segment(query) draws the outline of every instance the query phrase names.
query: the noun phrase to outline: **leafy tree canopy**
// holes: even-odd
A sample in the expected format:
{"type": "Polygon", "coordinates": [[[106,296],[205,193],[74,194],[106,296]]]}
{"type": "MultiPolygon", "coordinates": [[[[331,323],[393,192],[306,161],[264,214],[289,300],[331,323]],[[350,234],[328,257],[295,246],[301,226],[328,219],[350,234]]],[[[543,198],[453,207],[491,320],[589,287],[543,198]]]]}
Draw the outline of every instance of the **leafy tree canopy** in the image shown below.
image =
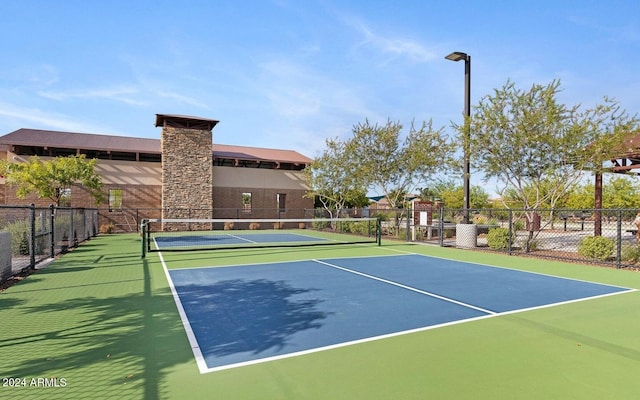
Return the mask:
{"type": "Polygon", "coordinates": [[[0,161],[0,172],[5,178],[7,184],[16,187],[16,195],[20,198],[24,198],[34,192],[38,197],[51,199],[56,205],[60,205],[60,201],[66,190],[77,184],[82,185],[90,194],[98,205],[104,200],[103,185],[101,177],[95,171],[96,159],[87,160],[83,154],[78,156],[58,157],[43,161],[37,156],[30,157],[27,162],[16,163],[7,161],[0,161]]]}
{"type": "Polygon", "coordinates": [[[452,162],[453,145],[444,134],[442,128],[434,129],[431,122],[424,122],[418,129],[413,122],[407,134],[402,140],[401,134],[403,127],[401,123],[388,120],[384,125],[372,124],[368,120],[353,127],[353,136],[348,143],[349,153],[356,164],[354,170],[359,180],[365,184],[368,189],[372,189],[384,195],[391,209],[398,207],[403,203],[405,194],[410,193],[429,177],[441,171],[449,169],[452,162]]]}
{"type": "Polygon", "coordinates": [[[487,179],[495,178],[506,189],[514,190],[525,208],[530,209],[545,205],[554,206],[581,177],[585,169],[597,170],[622,146],[625,136],[637,129],[638,119],[628,116],[615,100],[605,98],[603,103],[592,108],[582,111],[579,105],[567,106],[559,102],[560,82],[555,80],[546,85],[535,84],[528,90],[519,90],[511,80],[491,95],[483,97],[475,108],[470,122],[471,136],[471,160],[487,179]]]}
{"type": "Polygon", "coordinates": [[[327,209],[340,209],[349,204],[362,204],[356,200],[370,189],[383,193],[391,209],[402,206],[406,195],[430,175],[445,168],[451,164],[452,145],[444,135],[442,129],[433,130],[431,122],[425,123],[418,129],[413,123],[405,138],[401,139],[402,125],[398,122],[387,121],[385,125],[372,124],[367,120],[354,126],[352,137],[346,140],[332,139],[326,141],[326,149],[305,171],[310,187],[307,196],[317,197],[327,209]]]}

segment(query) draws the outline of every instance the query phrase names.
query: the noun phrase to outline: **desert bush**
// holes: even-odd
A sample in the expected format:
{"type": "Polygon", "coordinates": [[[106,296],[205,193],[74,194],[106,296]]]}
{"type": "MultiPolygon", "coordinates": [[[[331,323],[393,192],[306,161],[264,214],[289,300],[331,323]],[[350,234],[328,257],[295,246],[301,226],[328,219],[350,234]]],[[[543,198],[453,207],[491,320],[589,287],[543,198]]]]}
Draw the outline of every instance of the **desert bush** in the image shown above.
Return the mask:
{"type": "Polygon", "coordinates": [[[590,236],[581,240],[577,253],[584,257],[596,260],[607,260],[613,253],[615,244],[614,240],[600,236],[590,236]]]}
{"type": "Polygon", "coordinates": [[[348,233],[352,233],[360,235],[368,235],[370,232],[369,221],[350,221],[348,222],[343,222],[341,225],[343,232],[348,233]]]}
{"type": "Polygon", "coordinates": [[[104,234],[110,234],[114,232],[115,230],[115,225],[112,223],[107,223],[109,224],[104,224],[100,226],[99,231],[99,233],[104,234]]]}
{"type": "Polygon", "coordinates": [[[28,238],[30,234],[30,225],[28,220],[23,220],[7,224],[2,230],[10,232],[12,238],[11,243],[11,251],[13,255],[22,255],[29,254],[29,249],[28,238]],[[24,252],[26,245],[26,253],[24,252]]]}
{"type": "Polygon", "coordinates": [[[312,228],[320,230],[330,227],[330,222],[328,221],[315,221],[315,219],[312,223],[312,228]]]}
{"type": "Polygon", "coordinates": [[[487,236],[487,243],[489,247],[493,250],[507,250],[510,244],[513,244],[514,239],[514,235],[510,232],[508,228],[502,228],[501,227],[489,229],[487,236]]]}
{"type": "Polygon", "coordinates": [[[634,263],[638,263],[640,260],[640,245],[627,245],[622,248],[622,252],[621,257],[623,261],[634,263]]]}

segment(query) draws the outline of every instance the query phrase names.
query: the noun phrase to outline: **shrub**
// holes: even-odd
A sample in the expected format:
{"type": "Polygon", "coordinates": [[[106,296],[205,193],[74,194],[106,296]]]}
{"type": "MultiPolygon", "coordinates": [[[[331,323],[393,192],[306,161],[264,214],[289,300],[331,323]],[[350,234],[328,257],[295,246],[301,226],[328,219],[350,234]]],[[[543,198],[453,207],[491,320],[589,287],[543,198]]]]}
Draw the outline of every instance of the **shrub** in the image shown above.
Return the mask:
{"type": "Polygon", "coordinates": [[[522,220],[517,220],[513,222],[513,229],[514,231],[523,230],[525,229],[525,222],[522,220]]]}
{"type": "Polygon", "coordinates": [[[640,246],[638,245],[629,245],[623,247],[621,257],[623,261],[634,263],[638,263],[640,260],[640,246]]]}
{"type": "Polygon", "coordinates": [[[577,253],[584,257],[597,260],[605,260],[613,254],[615,244],[614,240],[600,236],[592,236],[588,237],[585,237],[580,243],[577,253]]]}
{"type": "Polygon", "coordinates": [[[11,246],[11,250],[13,255],[29,255],[29,245],[28,236],[27,236],[30,232],[30,225],[28,220],[20,220],[6,225],[3,230],[10,232],[12,237],[11,246]],[[24,248],[26,245],[26,249],[24,248]]]}
{"type": "Polygon", "coordinates": [[[489,229],[487,236],[487,243],[489,247],[493,250],[507,250],[510,244],[513,244],[514,238],[513,234],[510,233],[508,228],[502,228],[501,227],[489,229]]]}
{"type": "Polygon", "coordinates": [[[312,223],[312,228],[320,230],[330,227],[330,222],[326,221],[320,221],[314,220],[312,223]]]}
{"type": "Polygon", "coordinates": [[[30,254],[29,241],[27,237],[27,233],[23,232],[19,247],[19,254],[22,255],[28,255],[30,254]]]}
{"type": "Polygon", "coordinates": [[[360,235],[368,235],[370,232],[370,223],[367,221],[350,221],[348,222],[343,222],[341,225],[343,232],[348,233],[352,233],[360,235]]]}
{"type": "Polygon", "coordinates": [[[110,234],[114,232],[115,230],[115,225],[112,223],[107,223],[109,224],[104,224],[100,226],[99,231],[99,233],[104,234],[110,234]]]}
{"type": "Polygon", "coordinates": [[[224,225],[224,230],[233,230],[234,226],[234,223],[232,222],[225,222],[224,225]]]}
{"type": "Polygon", "coordinates": [[[251,230],[258,230],[260,227],[260,223],[252,222],[254,223],[250,223],[249,228],[251,230]]]}

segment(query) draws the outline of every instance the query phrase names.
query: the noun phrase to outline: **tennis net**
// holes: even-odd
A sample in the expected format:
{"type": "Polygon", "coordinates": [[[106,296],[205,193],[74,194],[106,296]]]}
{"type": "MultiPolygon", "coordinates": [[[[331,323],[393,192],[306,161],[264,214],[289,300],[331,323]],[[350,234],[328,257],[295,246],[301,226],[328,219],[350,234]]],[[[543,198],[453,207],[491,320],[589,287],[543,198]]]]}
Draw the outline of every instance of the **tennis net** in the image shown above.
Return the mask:
{"type": "Polygon", "coordinates": [[[142,251],[143,258],[149,251],[184,251],[191,250],[272,247],[285,247],[319,245],[367,243],[376,243],[380,245],[381,236],[380,221],[376,218],[315,218],[311,219],[144,219],[141,224],[143,242],[142,251]]]}

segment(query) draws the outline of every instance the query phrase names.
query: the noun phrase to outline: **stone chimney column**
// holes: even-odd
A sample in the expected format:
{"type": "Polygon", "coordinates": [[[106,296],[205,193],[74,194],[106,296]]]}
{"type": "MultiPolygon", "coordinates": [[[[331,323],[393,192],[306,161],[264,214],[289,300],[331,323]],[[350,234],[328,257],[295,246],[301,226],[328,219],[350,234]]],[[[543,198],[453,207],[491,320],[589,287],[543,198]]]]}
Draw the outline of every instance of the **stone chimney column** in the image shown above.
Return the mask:
{"type": "Polygon", "coordinates": [[[212,130],[218,121],[203,118],[171,115],[156,114],[156,126],[162,126],[161,141],[162,165],[162,218],[212,218],[213,200],[213,167],[212,130]]]}

